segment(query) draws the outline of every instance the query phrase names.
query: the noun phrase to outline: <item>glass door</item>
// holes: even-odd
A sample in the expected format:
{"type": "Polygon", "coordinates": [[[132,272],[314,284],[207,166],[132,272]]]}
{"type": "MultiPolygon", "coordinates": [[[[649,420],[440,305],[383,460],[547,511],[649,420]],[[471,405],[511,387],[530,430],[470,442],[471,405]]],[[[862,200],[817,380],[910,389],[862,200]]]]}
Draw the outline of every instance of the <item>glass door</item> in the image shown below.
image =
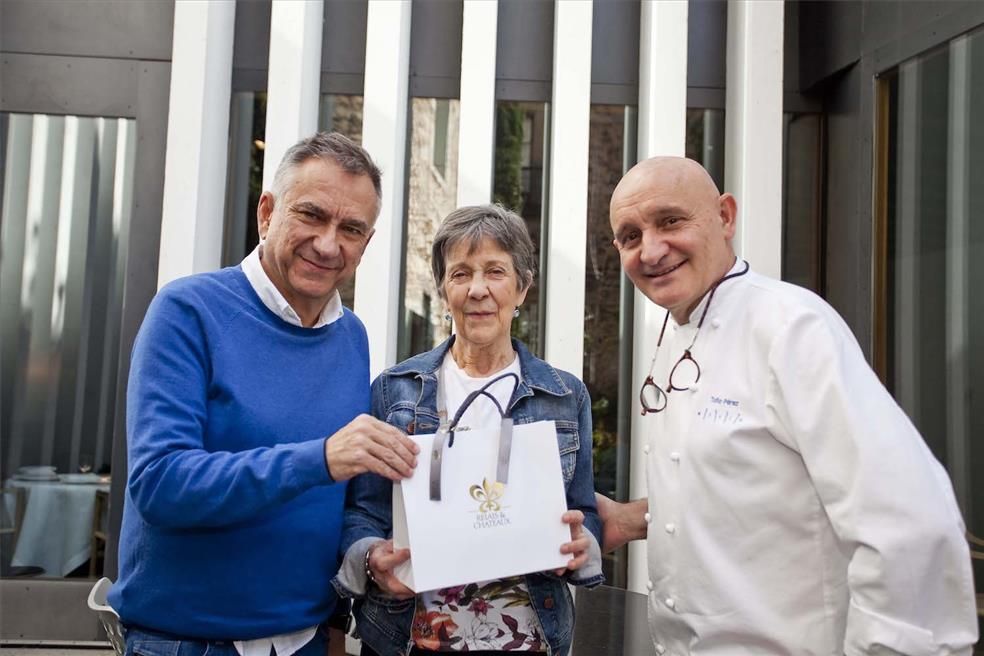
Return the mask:
{"type": "MultiPolygon", "coordinates": [[[[888,387],[948,471],[965,520],[978,591],[984,583],[981,553],[984,542],[984,480],[978,474],[984,465],[984,418],[978,409],[984,396],[984,297],[979,288],[984,278],[984,145],[984,128],[978,118],[984,110],[984,30],[978,29],[903,62],[878,78],[876,102],[876,313],[876,364],[888,387]]],[[[984,598],[978,597],[978,610],[984,622],[984,598]]]]}
{"type": "Polygon", "coordinates": [[[119,19],[141,34],[141,46],[119,52],[115,40],[88,40],[71,54],[41,54],[65,45],[71,36],[99,34],[105,24],[103,15],[76,11],[72,3],[4,3],[0,9],[5,25],[17,25],[17,30],[4,30],[5,46],[18,51],[3,53],[4,94],[0,99],[0,425],[0,645],[57,642],[108,644],[97,618],[85,601],[98,577],[116,578],[116,554],[126,477],[125,396],[131,346],[148,304],[156,291],[171,64],[162,58],[171,48],[170,28],[158,27],[173,8],[147,4],[115,7],[119,19]],[[68,14],[75,31],[62,32],[68,14]]]}
{"type": "Polygon", "coordinates": [[[2,258],[0,265],[0,429],[3,436],[0,471],[0,577],[14,581],[94,580],[103,574],[108,537],[114,425],[117,407],[118,361],[126,252],[133,201],[133,181],[136,135],[134,119],[6,113],[0,117],[0,139],[3,143],[2,258]]]}

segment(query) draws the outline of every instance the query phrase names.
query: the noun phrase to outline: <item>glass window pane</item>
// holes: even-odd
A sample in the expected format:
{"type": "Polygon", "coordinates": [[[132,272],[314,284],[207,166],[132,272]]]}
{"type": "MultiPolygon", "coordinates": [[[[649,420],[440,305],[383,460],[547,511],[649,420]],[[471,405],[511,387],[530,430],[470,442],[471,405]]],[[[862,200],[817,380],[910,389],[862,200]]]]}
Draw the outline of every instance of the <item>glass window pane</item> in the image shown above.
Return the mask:
{"type": "Polygon", "coordinates": [[[902,64],[887,77],[888,109],[887,195],[885,199],[887,228],[886,260],[887,282],[887,376],[889,387],[936,455],[948,469],[969,530],[980,536],[984,531],[984,479],[971,473],[984,469],[984,416],[972,410],[984,397],[984,295],[978,290],[984,278],[984,167],[984,126],[978,119],[984,112],[984,31],[979,30],[902,64]]]}
{"type": "MultiPolygon", "coordinates": [[[[596,490],[612,498],[627,500],[629,476],[629,401],[632,395],[625,388],[631,384],[631,356],[632,342],[631,319],[631,283],[624,279],[617,250],[613,247],[609,211],[611,196],[625,169],[634,159],[635,112],[623,106],[592,105],[590,117],[588,191],[588,219],[586,245],[584,346],[583,378],[592,399],[594,481],[596,490]]],[[[627,581],[627,548],[603,556],[603,570],[609,585],[625,588],[627,581]]]]}
{"type": "Polygon", "coordinates": [[[450,101],[446,99],[437,99],[435,102],[435,112],[432,159],[433,166],[440,176],[444,177],[446,174],[448,155],[448,142],[450,101]]]}
{"type": "MultiPolygon", "coordinates": [[[[266,92],[233,92],[230,117],[230,145],[228,167],[223,255],[222,259],[223,267],[238,264],[259,242],[256,214],[257,205],[262,192],[265,138],[266,92]]],[[[347,136],[357,143],[361,143],[362,125],[362,96],[325,94],[320,98],[318,131],[337,131],[347,136]]],[[[354,296],[354,277],[339,288],[343,305],[352,308],[354,296]]]]}
{"type": "Polygon", "coordinates": [[[323,94],[320,99],[318,131],[333,131],[341,133],[360,145],[362,138],[363,100],[362,96],[355,95],[323,94]]]}
{"type": "Polygon", "coordinates": [[[229,266],[238,264],[258,243],[258,233],[256,214],[259,198],[262,193],[264,155],[266,92],[237,92],[232,94],[230,117],[230,144],[227,167],[227,184],[222,265],[229,266]]]}
{"type": "Polygon", "coordinates": [[[822,216],[821,198],[822,184],[822,116],[818,114],[796,114],[786,113],[784,118],[783,161],[783,200],[782,279],[821,293],[822,216]]]}
{"type": "Polygon", "coordinates": [[[437,292],[431,272],[431,248],[434,236],[441,222],[456,206],[457,190],[458,117],[459,100],[412,98],[411,105],[410,161],[403,277],[403,320],[399,333],[398,360],[429,350],[450,336],[451,324],[444,319],[446,309],[437,292]]]}
{"type": "Polygon", "coordinates": [[[3,436],[2,498],[0,507],[0,574],[54,577],[99,575],[105,538],[94,540],[94,526],[103,526],[107,518],[97,514],[108,491],[116,399],[119,338],[128,233],[133,202],[133,172],[137,129],[133,119],[6,114],[0,122],[5,146],[2,233],[3,255],[0,276],[0,326],[2,397],[0,401],[0,432],[3,436]]]}
{"type": "Polygon", "coordinates": [[[527,295],[519,316],[513,323],[513,336],[520,340],[535,354],[543,357],[543,304],[545,300],[540,283],[545,267],[542,244],[543,232],[545,162],[548,144],[548,105],[541,103],[519,102],[498,102],[496,109],[496,132],[494,168],[493,200],[523,217],[539,257],[539,273],[527,295]]]}
{"type": "Polygon", "coordinates": [[[719,189],[724,190],[724,177],[725,115],[723,110],[713,109],[688,108],[686,122],[686,144],[685,148],[687,157],[699,162],[706,168],[719,189]]]}
{"type": "MultiPolygon", "coordinates": [[[[319,131],[336,131],[346,136],[361,145],[362,132],[363,102],[362,96],[354,95],[322,94],[319,112],[319,131]]],[[[355,281],[358,271],[353,277],[338,288],[343,306],[352,309],[354,304],[355,281]]]]}

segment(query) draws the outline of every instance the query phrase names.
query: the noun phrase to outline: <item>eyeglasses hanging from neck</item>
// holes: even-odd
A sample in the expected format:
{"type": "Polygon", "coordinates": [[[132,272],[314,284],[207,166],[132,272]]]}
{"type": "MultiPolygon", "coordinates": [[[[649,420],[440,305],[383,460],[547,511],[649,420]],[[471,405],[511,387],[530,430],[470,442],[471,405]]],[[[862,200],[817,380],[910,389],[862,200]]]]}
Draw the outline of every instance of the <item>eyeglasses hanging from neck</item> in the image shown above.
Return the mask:
{"type": "Polygon", "coordinates": [[[725,275],[712,286],[691,343],[670,370],[665,391],[653,380],[653,372],[670,314],[668,310],[664,319],[648,375],[640,390],[639,397],[642,415],[661,412],[667,407],[669,393],[673,391],[686,391],[699,381],[701,374],[700,366],[692,355],[692,351],[710,307],[717,288],[726,281],[746,274],[749,270],[749,265],[746,261],[743,270],[725,275]]]}

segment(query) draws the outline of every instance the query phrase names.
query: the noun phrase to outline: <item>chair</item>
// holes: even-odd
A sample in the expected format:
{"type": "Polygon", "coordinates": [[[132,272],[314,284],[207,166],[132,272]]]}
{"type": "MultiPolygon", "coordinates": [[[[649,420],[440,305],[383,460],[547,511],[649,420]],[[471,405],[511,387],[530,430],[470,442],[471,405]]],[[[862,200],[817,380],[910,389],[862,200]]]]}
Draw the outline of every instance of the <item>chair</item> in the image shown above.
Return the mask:
{"type": "MultiPolygon", "coordinates": [[[[17,487],[9,487],[7,488],[0,488],[0,497],[5,505],[8,496],[13,497],[14,501],[14,507],[12,517],[12,526],[7,526],[0,524],[0,535],[11,535],[12,545],[16,545],[18,535],[23,522],[26,506],[25,489],[17,487]]],[[[3,512],[6,516],[6,507],[3,512]]]]}
{"type": "Polygon", "coordinates": [[[95,578],[98,574],[98,565],[100,558],[104,556],[107,539],[106,525],[109,506],[109,493],[104,490],[97,490],[96,494],[92,525],[92,534],[90,548],[90,555],[89,578],[95,578]]]}
{"type": "Polygon", "coordinates": [[[122,630],[118,615],[114,609],[107,604],[107,597],[112,585],[112,581],[104,576],[96,582],[88,595],[87,604],[90,609],[96,613],[116,653],[120,656],[124,655],[125,645],[122,630]]]}

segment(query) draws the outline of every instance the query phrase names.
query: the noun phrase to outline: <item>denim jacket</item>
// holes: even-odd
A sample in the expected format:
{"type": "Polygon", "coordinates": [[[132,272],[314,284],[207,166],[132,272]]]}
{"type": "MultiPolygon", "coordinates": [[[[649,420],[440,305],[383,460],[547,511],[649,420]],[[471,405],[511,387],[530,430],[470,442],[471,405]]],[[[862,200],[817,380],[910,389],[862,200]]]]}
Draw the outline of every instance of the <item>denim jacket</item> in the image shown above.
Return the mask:
{"type": "MultiPolygon", "coordinates": [[[[547,571],[524,576],[549,652],[561,656],[568,653],[573,635],[574,605],[567,583],[593,587],[603,582],[600,551],[601,525],[595,504],[592,462],[592,431],[590,399],[584,384],[570,373],[557,370],[531,354],[520,342],[512,340],[520,361],[522,379],[508,406],[516,425],[545,420],[555,421],[568,507],[585,513],[584,527],[592,543],[586,565],[560,578],[547,571]]],[[[391,482],[374,474],[361,474],[349,482],[341,544],[344,562],[333,584],[341,597],[356,597],[354,611],[361,639],[381,656],[405,656],[412,646],[411,626],[415,610],[415,599],[399,600],[385,596],[375,585],[368,584],[364,569],[364,555],[373,542],[391,537],[391,482]]],[[[383,372],[372,384],[372,414],[409,434],[436,432],[439,422],[436,406],[437,372],[455,337],[451,338],[432,350],[409,359],[383,372]]]]}

